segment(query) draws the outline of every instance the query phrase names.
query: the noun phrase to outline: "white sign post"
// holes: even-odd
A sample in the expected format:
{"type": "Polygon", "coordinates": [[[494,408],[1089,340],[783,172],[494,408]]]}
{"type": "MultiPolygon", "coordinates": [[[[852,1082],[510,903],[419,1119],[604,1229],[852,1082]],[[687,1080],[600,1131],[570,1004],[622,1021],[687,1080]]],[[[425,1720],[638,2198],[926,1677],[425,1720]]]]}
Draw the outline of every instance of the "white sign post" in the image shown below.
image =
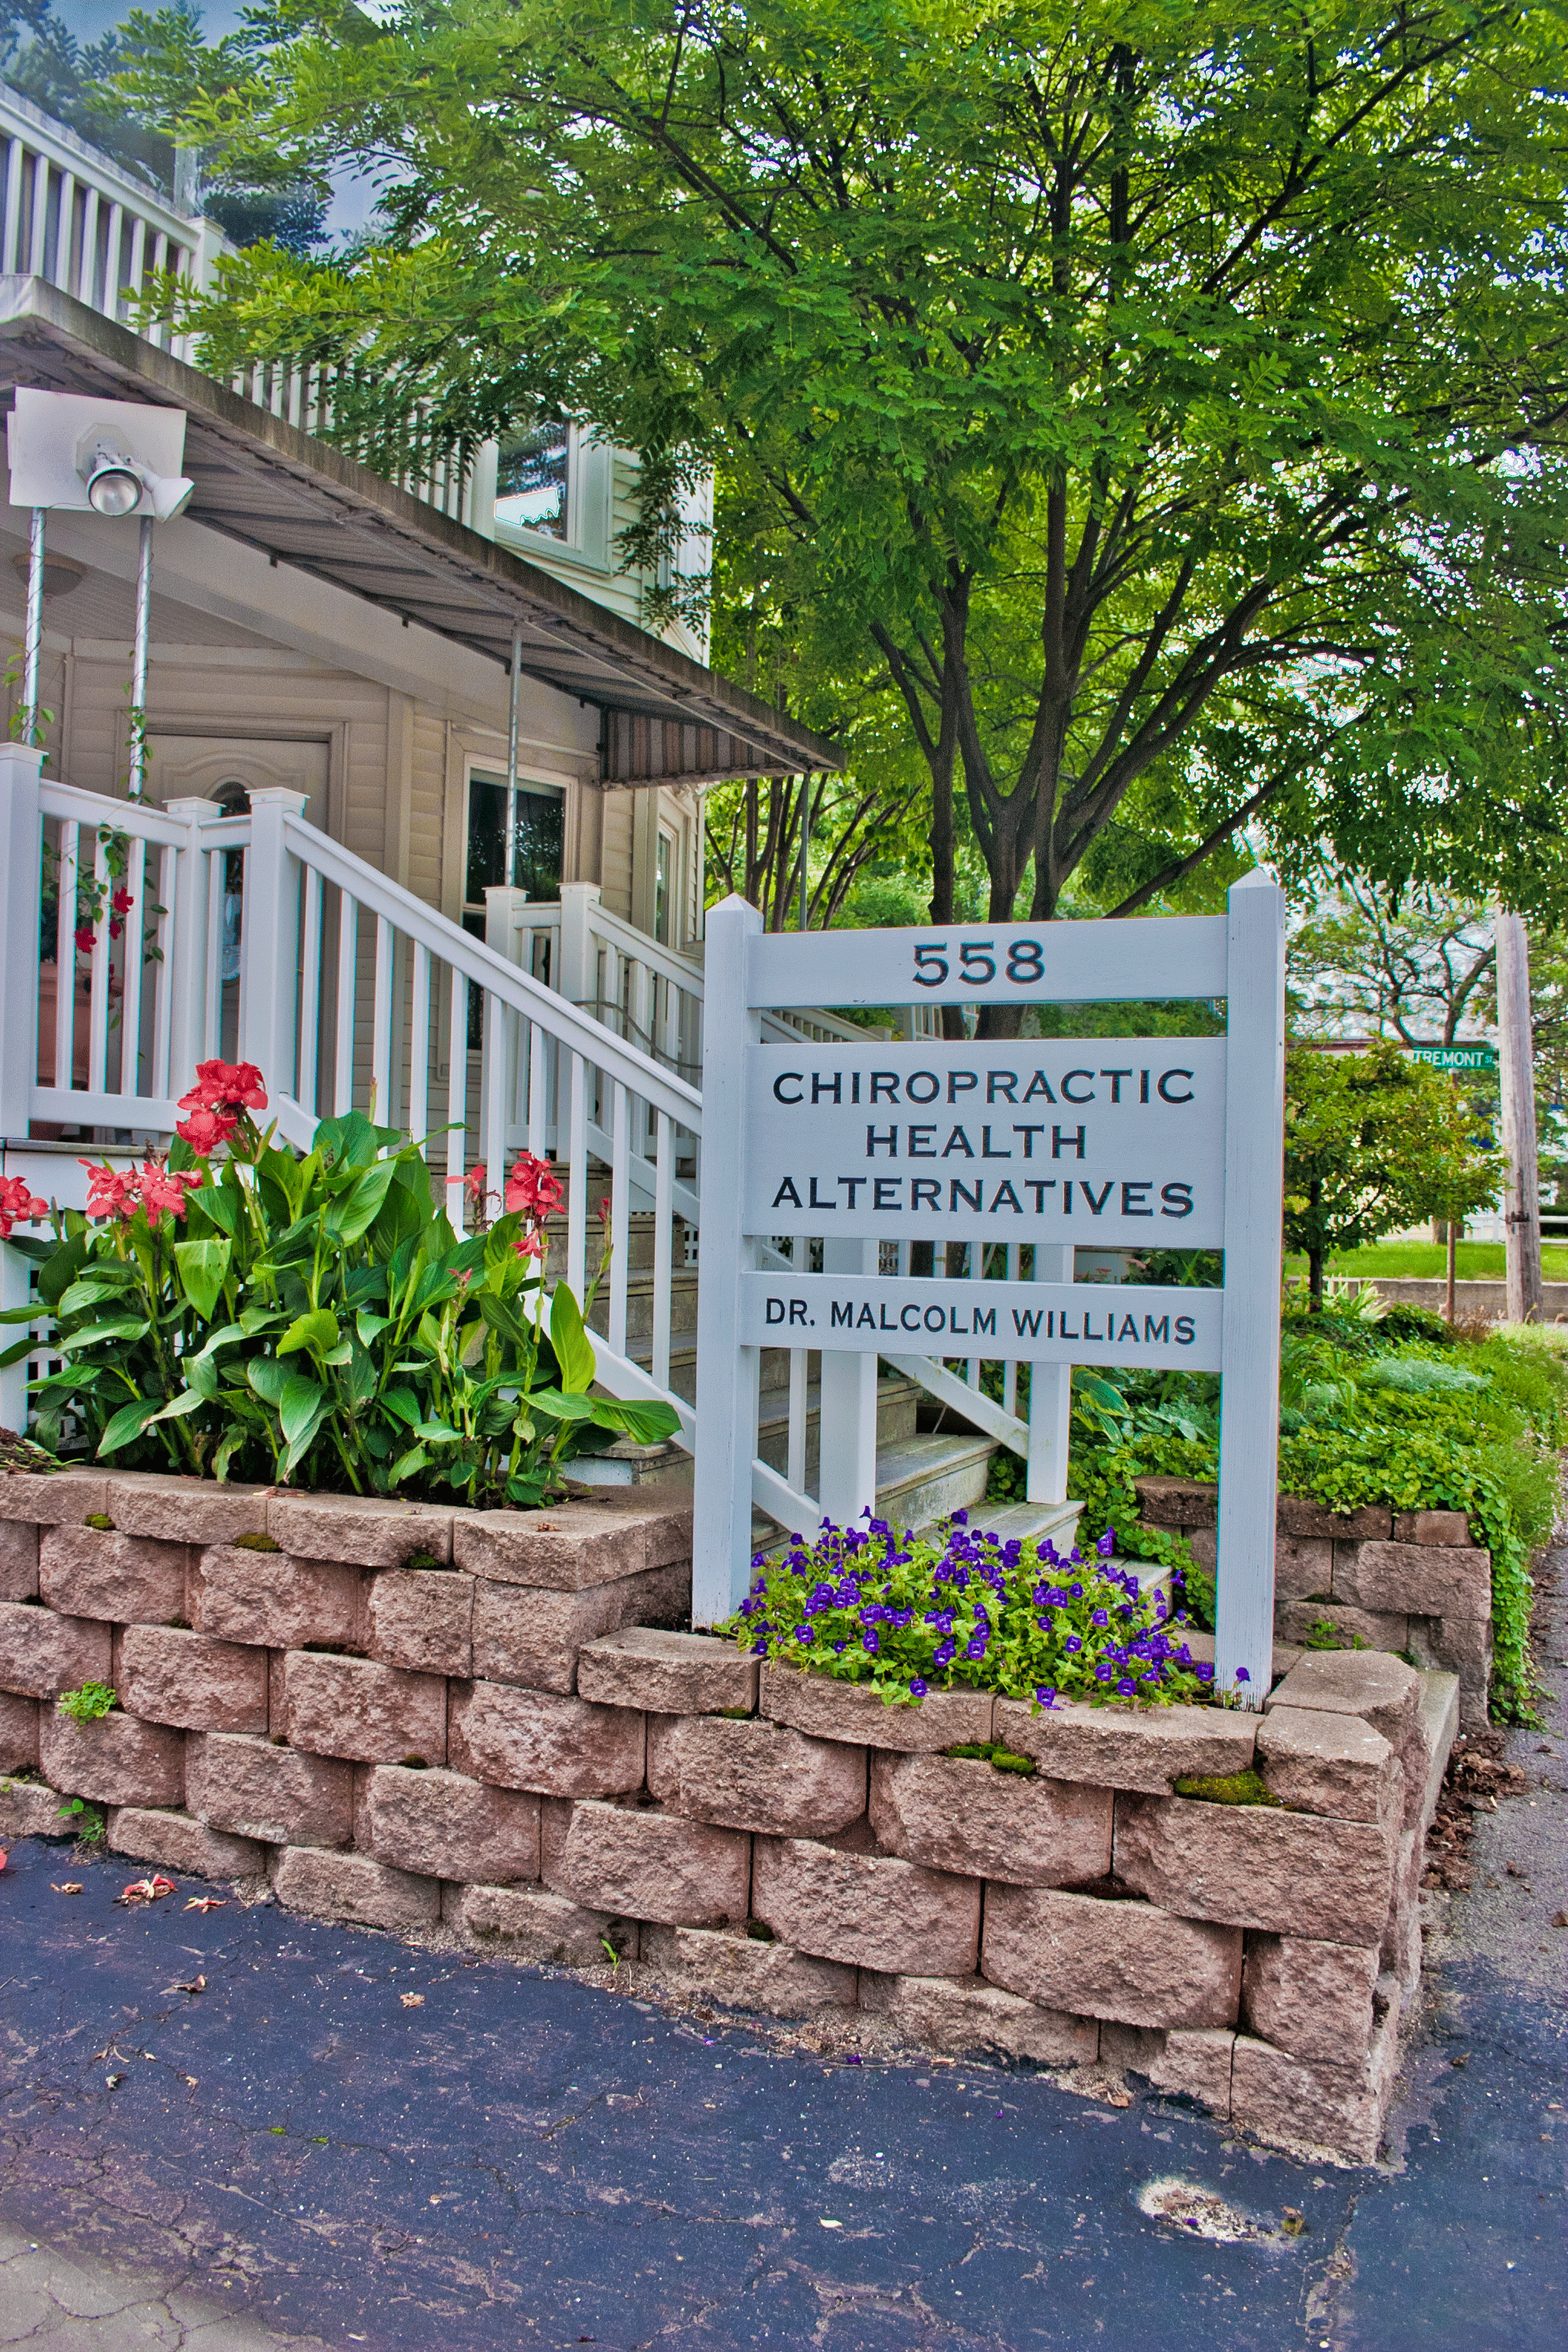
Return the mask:
{"type": "Polygon", "coordinates": [[[822,1516],[846,1525],[875,1498],[876,1359],[973,1355],[1030,1362],[1048,1409],[1031,1420],[1030,1496],[1064,1492],[1068,1368],[1077,1362],[1219,1370],[1222,1374],[1216,1682],[1260,1703],[1270,1680],[1277,1459],[1284,1062],[1283,895],[1258,873],[1233,887],[1226,917],[795,935],[763,934],[756,911],[734,897],[708,915],[702,1220],[699,1301],[694,1622],[714,1622],[735,1608],[748,1586],[760,1351],[764,1346],[822,1349],[822,1516]],[[759,1012],[795,1006],[882,1006],[921,998],[973,1004],[1224,997],[1226,1037],[762,1044],[759,1012]],[[1222,1291],[1072,1281],[1073,1249],[1084,1246],[1222,1248],[1222,1291]],[[1025,1244],[1034,1252],[1034,1283],[879,1276],[882,1241],[1025,1244]],[[824,1272],[769,1271],[758,1245],[772,1236],[822,1236],[824,1272]]]}

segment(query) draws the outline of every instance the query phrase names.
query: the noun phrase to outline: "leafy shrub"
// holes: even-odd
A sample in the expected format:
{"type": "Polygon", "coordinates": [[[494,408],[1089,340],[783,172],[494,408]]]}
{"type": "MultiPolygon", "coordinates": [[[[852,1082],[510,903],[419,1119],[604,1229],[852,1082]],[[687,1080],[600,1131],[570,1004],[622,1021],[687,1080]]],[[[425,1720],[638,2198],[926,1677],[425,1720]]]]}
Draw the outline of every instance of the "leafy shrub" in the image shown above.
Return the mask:
{"type": "Polygon", "coordinates": [[[896,1538],[885,1521],[871,1520],[865,1530],[824,1527],[814,1542],[795,1535],[782,1557],[754,1559],[755,1580],[737,1615],[722,1629],[752,1654],[874,1688],[888,1705],[919,1702],[931,1687],[981,1687],[1050,1707],[1068,1698],[1168,1702],[1199,1697],[1214,1669],[1192,1661],[1180,1618],[1170,1619],[1163,1595],[1142,1598],[1136,1576],[1115,1568],[1109,1540],[1089,1559],[972,1529],[961,1510],[931,1536],[896,1538]]]}
{"type": "Polygon", "coordinates": [[[1381,1333],[1385,1340],[1397,1343],[1419,1340],[1445,1349],[1455,1344],[1455,1331],[1443,1315],[1412,1303],[1394,1302],[1387,1305],[1380,1319],[1381,1333]]]}
{"type": "Polygon", "coordinates": [[[57,1700],[58,1710],[81,1725],[103,1719],[116,1708],[119,1703],[117,1691],[113,1686],[90,1681],[73,1690],[61,1694],[57,1700]]]}
{"type": "Polygon", "coordinates": [[[482,1168],[468,1181],[480,1229],[462,1238],[436,1207],[422,1150],[356,1112],[320,1123],[308,1154],[278,1146],[253,1118],[268,1099],[253,1066],[203,1064],[167,1164],[150,1159],[139,1171],[93,1168],[88,1213],[56,1216],[56,1246],[17,1243],[39,1260],[38,1296],[54,1316],[61,1369],[34,1384],[39,1438],[58,1452],[69,1419],[85,1451],[145,1467],[361,1492],[435,1494],[475,1504],[537,1505],[557,1486],[563,1464],[625,1433],[649,1444],[679,1425],[670,1407],[595,1398],[595,1355],[576,1299],[558,1284],[544,1324],[543,1223],[562,1191],[548,1165],[524,1153],[510,1173],[500,1215],[489,1221],[482,1168]]]}
{"type": "MultiPolygon", "coordinates": [[[[1296,1395],[1280,1415],[1279,1488],[1342,1513],[1371,1504],[1398,1511],[1443,1507],[1467,1513],[1492,1557],[1494,1658],[1491,1708],[1500,1720],[1534,1721],[1528,1638],[1531,1594],[1530,1556],[1551,1538],[1559,1500],[1558,1451],[1568,1438],[1568,1352],[1549,1328],[1506,1328],[1434,1357],[1424,1341],[1407,1349],[1379,1337],[1388,1326],[1325,1313],[1310,1318],[1286,1315],[1282,1343],[1282,1396],[1296,1395]]],[[[1110,1530],[1120,1552],[1159,1559],[1184,1573],[1190,1612],[1202,1622],[1212,1580],[1193,1566],[1178,1533],[1142,1526],[1134,1479],[1152,1472],[1211,1480],[1217,1475],[1217,1445],[1163,1432],[1149,1406],[1163,1389],[1146,1374],[1123,1384],[1128,1411],[1109,1443],[1102,1424],[1074,1409],[1068,1491],[1082,1501],[1085,1537],[1110,1530]]]]}

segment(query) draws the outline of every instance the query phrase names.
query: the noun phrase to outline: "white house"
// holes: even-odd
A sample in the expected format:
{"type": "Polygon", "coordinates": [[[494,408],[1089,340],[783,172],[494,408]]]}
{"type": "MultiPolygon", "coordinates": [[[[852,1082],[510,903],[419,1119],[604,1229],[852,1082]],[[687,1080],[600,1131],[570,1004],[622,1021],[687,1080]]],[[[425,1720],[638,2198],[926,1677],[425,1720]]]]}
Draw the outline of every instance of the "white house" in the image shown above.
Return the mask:
{"type": "MultiPolygon", "coordinates": [[[[83,1142],[116,1155],[168,1139],[197,1060],[215,1053],[259,1064],[284,1136],[306,1144],[320,1116],[357,1106],[419,1138],[457,1223],[468,1211],[464,1181],[523,1148],[552,1154],[567,1192],[560,1271],[582,1293],[593,1206],[608,1192],[612,1265],[598,1307],[598,1379],[614,1393],[673,1401],[691,1444],[701,1155],[701,790],[716,781],[837,765],[837,750],[710,671],[686,645],[637,626],[639,584],[616,572],[613,541],[634,487],[625,457],[582,436],[489,452],[469,477],[391,484],[305,430],[332,385],[257,371],[240,390],[216,382],[124,317],[151,269],[206,270],[216,233],[163,204],[23,102],[0,92],[0,413],[19,388],[179,412],[191,497],[176,520],[154,523],[144,738],[136,731],[132,676],[140,527],[134,515],[47,510],[36,744],[23,746],[21,661],[7,675],[13,741],[0,748],[0,1162],[42,1195],[81,1202],[83,1142]],[[508,749],[516,662],[516,820],[508,870],[508,749]],[[146,792],[127,793],[144,740],[146,792]]],[[[982,1392],[978,1356],[962,1369],[910,1358],[876,1390],[878,1502],[910,1523],[981,1498],[999,1444],[1037,1463],[1007,1374],[1000,1404],[982,1392]]],[[[757,1511],[785,1528],[808,1525],[820,1414],[816,1352],[778,1349],[765,1357],[752,1491],[757,1511]]],[[[30,508],[0,503],[0,620],[20,656],[30,574],[30,508]]],[[[763,1036],[860,1039],[828,1013],[795,1007],[761,1015],[763,1036]]],[[[1070,1525],[1058,1446],[1038,1524],[1070,1525]]],[[[25,1412],[21,1363],[0,1374],[0,1420],[25,1412]]],[[[26,1297],[23,1262],[0,1248],[6,1306],[26,1297]]]]}

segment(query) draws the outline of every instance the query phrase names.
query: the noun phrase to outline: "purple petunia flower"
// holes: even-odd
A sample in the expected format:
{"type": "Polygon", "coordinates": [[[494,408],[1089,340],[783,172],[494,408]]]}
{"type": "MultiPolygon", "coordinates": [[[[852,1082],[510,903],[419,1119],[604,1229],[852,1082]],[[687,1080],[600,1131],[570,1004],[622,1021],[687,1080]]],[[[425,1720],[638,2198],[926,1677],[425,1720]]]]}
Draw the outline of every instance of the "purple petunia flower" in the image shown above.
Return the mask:
{"type": "Polygon", "coordinates": [[[1058,1703],[1056,1686],[1043,1685],[1037,1688],[1035,1696],[1040,1706],[1047,1709],[1055,1706],[1058,1703]]]}
{"type": "Polygon", "coordinates": [[[1102,1628],[1108,1627],[1110,1622],[1109,1614],[1105,1610],[1101,1609],[1092,1612],[1091,1622],[1096,1626],[1102,1628]]]}
{"type": "Polygon", "coordinates": [[[1114,1535],[1112,1530],[1108,1528],[1098,1540],[1095,1547],[1096,1553],[1102,1558],[1110,1558],[1114,1552],[1114,1535]]]}
{"type": "Polygon", "coordinates": [[[1095,1674],[1097,1680],[1103,1682],[1112,1680],[1116,1669],[1108,1662],[1102,1661],[1095,1666],[1095,1674]]]}
{"type": "Polygon", "coordinates": [[[910,1680],[910,1695],[921,1698],[927,1694],[928,1685],[924,1679],[917,1675],[910,1680]]]}
{"type": "Polygon", "coordinates": [[[1236,1672],[1235,1679],[1238,1683],[1246,1684],[1250,1682],[1250,1676],[1248,1671],[1238,1667],[1236,1672]]]}
{"type": "Polygon", "coordinates": [[[1075,1634],[1068,1637],[1065,1642],[1064,1648],[1068,1654],[1075,1654],[1081,1650],[1083,1645],[1081,1638],[1075,1634]]]}
{"type": "Polygon", "coordinates": [[[880,1636],[874,1629],[868,1628],[862,1633],[862,1647],[868,1654],[875,1655],[879,1650],[880,1636]]]}
{"type": "Polygon", "coordinates": [[[933,1662],[937,1667],[945,1667],[949,1663],[956,1652],[956,1642],[950,1636],[935,1650],[933,1662]]]}
{"type": "Polygon", "coordinates": [[[1118,1682],[1117,1688],[1120,1695],[1126,1696],[1132,1696],[1135,1692],[1135,1685],[1132,1679],[1124,1676],[1118,1682]]]}
{"type": "Polygon", "coordinates": [[[1212,1682],[1214,1678],[1214,1666],[1210,1664],[1201,1663],[1196,1665],[1195,1671],[1198,1679],[1205,1683],[1212,1682]]]}
{"type": "Polygon", "coordinates": [[[985,1654],[986,1643],[984,1634],[977,1633],[965,1646],[965,1655],[971,1659],[983,1659],[985,1654]]]}
{"type": "Polygon", "coordinates": [[[1074,1581],[1069,1588],[1071,1597],[1075,1599],[1082,1597],[1084,1589],[1081,1581],[1074,1581]]]}

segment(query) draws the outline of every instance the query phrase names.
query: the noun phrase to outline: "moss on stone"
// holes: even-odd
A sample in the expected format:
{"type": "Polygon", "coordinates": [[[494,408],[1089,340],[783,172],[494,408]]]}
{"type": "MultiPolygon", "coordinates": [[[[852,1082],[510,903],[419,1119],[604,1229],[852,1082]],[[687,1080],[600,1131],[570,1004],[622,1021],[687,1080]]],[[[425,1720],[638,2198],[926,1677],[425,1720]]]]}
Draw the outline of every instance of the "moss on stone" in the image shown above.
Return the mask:
{"type": "Polygon", "coordinates": [[[1282,1802],[1270,1790],[1257,1770],[1250,1769],[1227,1776],[1194,1775],[1178,1777],[1173,1785],[1177,1794],[1195,1801],[1235,1806],[1250,1805],[1283,1809],[1282,1802]]]}
{"type": "Polygon", "coordinates": [[[270,1536],[260,1532],[248,1532],[239,1534],[233,1538],[233,1547],[261,1552],[277,1553],[282,1549],[270,1536]]]}

